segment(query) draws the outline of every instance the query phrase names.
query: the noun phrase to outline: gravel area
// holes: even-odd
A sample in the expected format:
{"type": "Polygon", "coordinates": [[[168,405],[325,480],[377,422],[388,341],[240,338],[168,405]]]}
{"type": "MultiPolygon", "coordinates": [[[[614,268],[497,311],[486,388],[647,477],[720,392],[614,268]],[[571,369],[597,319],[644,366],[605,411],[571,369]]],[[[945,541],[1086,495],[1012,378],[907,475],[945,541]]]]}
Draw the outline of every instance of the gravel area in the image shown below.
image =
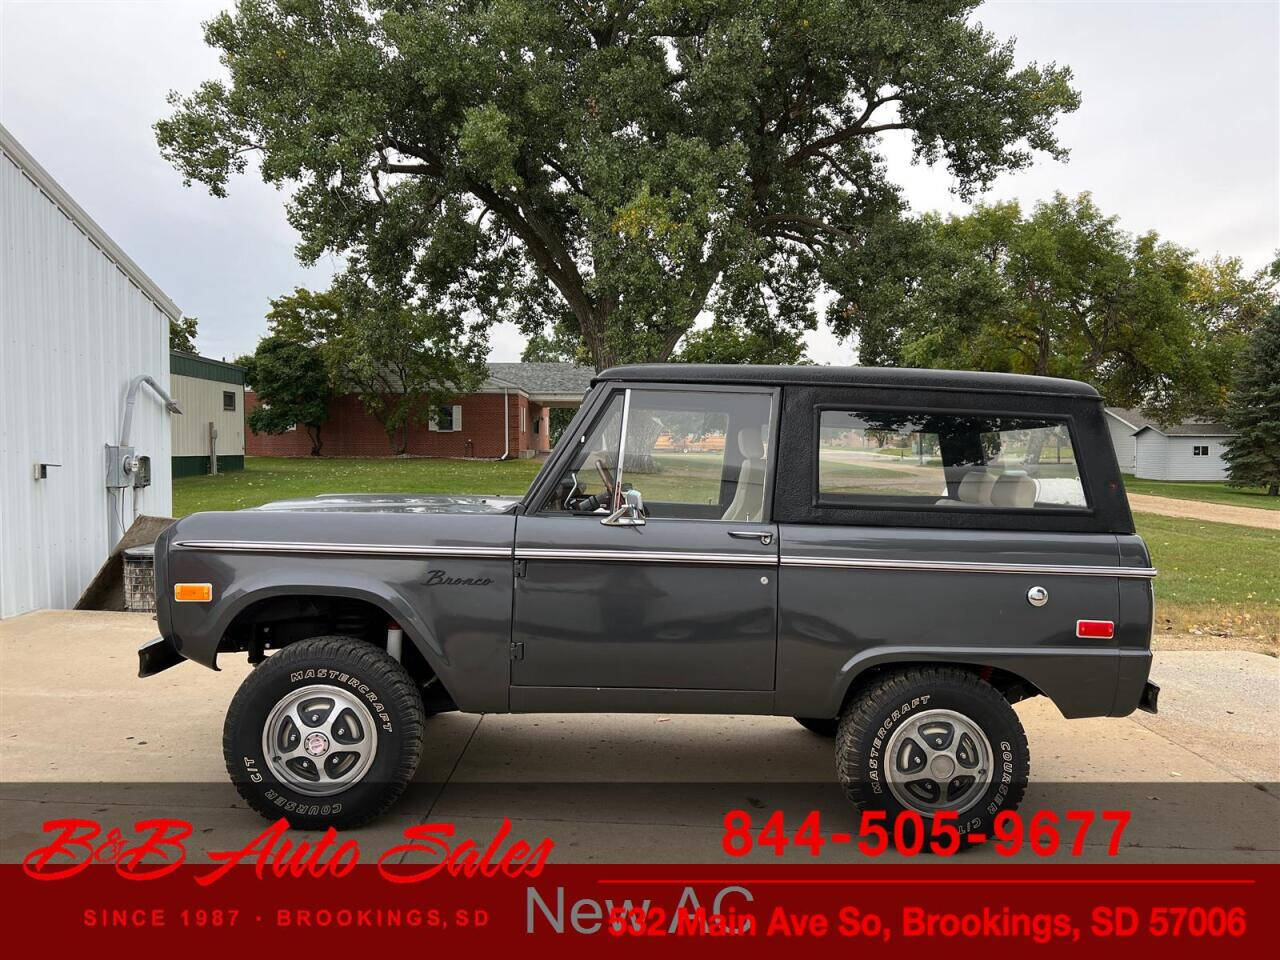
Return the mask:
{"type": "Polygon", "coordinates": [[[1280,511],[1243,507],[1193,500],[1186,500],[1130,493],[1128,498],[1132,511],[1174,517],[1233,524],[1280,531],[1280,511]]]}

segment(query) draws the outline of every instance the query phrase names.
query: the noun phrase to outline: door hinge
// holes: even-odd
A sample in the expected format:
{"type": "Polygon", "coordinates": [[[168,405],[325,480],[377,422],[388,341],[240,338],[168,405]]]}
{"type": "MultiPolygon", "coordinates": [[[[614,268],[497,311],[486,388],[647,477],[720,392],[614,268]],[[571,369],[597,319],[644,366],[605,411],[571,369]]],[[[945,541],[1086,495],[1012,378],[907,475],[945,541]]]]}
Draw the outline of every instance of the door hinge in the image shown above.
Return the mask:
{"type": "Polygon", "coordinates": [[[510,660],[524,660],[524,643],[514,641],[510,643],[510,660]]]}
{"type": "Polygon", "coordinates": [[[514,577],[517,579],[521,579],[525,578],[527,569],[527,561],[523,559],[516,559],[513,566],[514,572],[514,577]]]}

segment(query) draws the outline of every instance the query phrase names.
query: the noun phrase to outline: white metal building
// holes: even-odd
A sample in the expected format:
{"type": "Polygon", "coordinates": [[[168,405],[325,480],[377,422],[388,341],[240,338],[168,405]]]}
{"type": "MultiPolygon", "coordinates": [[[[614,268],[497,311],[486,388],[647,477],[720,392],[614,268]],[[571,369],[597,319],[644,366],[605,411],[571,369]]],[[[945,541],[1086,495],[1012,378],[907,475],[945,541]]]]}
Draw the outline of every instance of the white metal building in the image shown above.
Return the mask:
{"type": "Polygon", "coordinates": [[[1223,457],[1226,441],[1234,434],[1224,424],[1192,421],[1165,426],[1155,423],[1134,410],[1107,407],[1105,413],[1121,472],[1145,479],[1180,481],[1225,481],[1228,474],[1227,465],[1223,457]]]}
{"type": "Polygon", "coordinates": [[[32,157],[0,125],[0,618],[39,608],[71,608],[136,514],[167,516],[171,513],[170,414],[160,397],[169,384],[168,324],[181,312],[32,157]],[[131,446],[136,457],[149,459],[149,483],[145,483],[146,461],[119,459],[127,450],[108,456],[108,446],[131,446]],[[126,418],[126,402],[133,386],[133,415],[126,418]],[[122,436],[128,419],[130,436],[122,436]]]}

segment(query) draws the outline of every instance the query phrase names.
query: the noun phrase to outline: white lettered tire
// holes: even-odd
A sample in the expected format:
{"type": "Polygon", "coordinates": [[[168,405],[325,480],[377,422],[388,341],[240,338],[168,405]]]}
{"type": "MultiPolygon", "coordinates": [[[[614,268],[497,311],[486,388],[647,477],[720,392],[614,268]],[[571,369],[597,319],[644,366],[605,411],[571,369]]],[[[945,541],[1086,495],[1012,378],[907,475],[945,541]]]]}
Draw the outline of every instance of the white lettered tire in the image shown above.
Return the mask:
{"type": "Polygon", "coordinates": [[[245,678],[227,712],[222,743],[228,772],[245,802],[267,819],[285,818],[298,829],[359,826],[381,815],[398,799],[415,772],[423,747],[424,709],[418,689],[403,666],[379,648],[351,637],[325,636],[294,643],[269,658],[245,678]]]}
{"type": "Polygon", "coordinates": [[[999,691],[970,671],[952,667],[935,666],[903,669],[879,676],[856,694],[842,715],[836,739],[837,774],[846,796],[861,810],[884,810],[890,824],[907,810],[919,815],[927,835],[937,815],[945,810],[961,834],[991,835],[995,817],[1004,810],[1015,810],[1023,797],[1029,773],[1029,752],[1025,733],[1011,705],[999,691]]]}

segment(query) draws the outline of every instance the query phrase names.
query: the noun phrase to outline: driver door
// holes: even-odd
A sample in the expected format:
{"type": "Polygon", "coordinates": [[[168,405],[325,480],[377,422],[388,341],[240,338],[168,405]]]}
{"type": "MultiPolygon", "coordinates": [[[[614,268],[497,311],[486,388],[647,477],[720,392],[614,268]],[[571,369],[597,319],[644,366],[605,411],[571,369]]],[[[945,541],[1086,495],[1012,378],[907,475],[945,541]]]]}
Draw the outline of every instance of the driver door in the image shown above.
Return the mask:
{"type": "MultiPolygon", "coordinates": [[[[770,463],[778,406],[774,389],[647,386],[613,391],[563,462],[556,486],[517,521],[511,704],[513,709],[580,708],[626,709],[618,689],[658,691],[773,691],[776,644],[778,547],[775,527],[768,515],[771,494],[770,463]],[[627,491],[637,492],[644,505],[638,516],[606,523],[627,500],[627,491]],[[560,698],[537,695],[559,689],[560,698]]],[[[646,702],[677,707],[660,698],[646,702]]],[[[758,697],[765,710],[772,697],[758,697]]]]}

